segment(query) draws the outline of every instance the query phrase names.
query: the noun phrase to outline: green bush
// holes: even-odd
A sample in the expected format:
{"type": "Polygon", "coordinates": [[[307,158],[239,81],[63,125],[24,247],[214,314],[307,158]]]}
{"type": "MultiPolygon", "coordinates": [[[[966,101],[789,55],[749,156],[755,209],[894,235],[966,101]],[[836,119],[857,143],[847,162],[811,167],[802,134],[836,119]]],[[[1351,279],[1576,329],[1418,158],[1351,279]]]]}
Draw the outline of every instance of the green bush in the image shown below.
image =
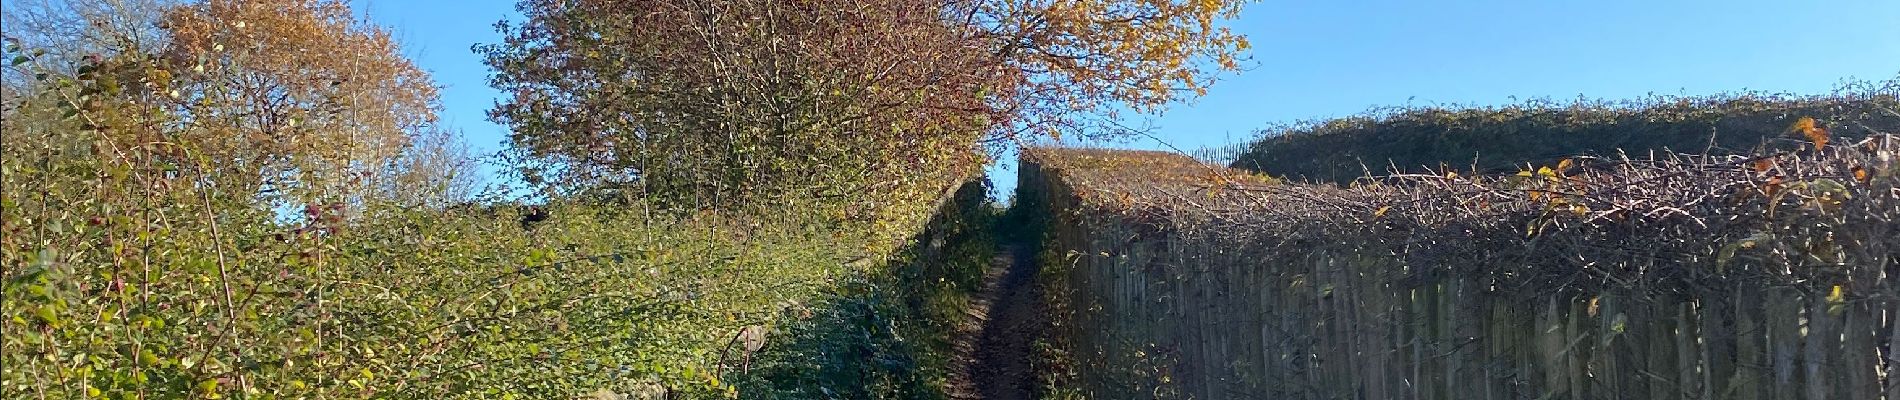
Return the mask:
{"type": "MultiPolygon", "coordinates": [[[[492,198],[457,206],[422,206],[379,182],[308,175],[294,196],[275,191],[278,185],[235,179],[229,154],[203,150],[220,138],[191,114],[150,104],[170,71],[135,53],[88,63],[71,74],[41,65],[31,81],[9,81],[0,141],[0,334],[0,398],[327,398],[560,398],[586,394],[664,393],[676,397],[735,397],[737,388],[726,382],[732,338],[742,329],[774,325],[790,310],[809,309],[892,254],[931,211],[932,202],[881,199],[874,222],[789,207],[769,215],[711,214],[653,217],[639,200],[598,203],[554,196],[532,207],[492,198]]],[[[934,201],[955,178],[907,187],[934,201]]],[[[28,56],[15,59],[15,67],[38,61],[28,56]]]]}
{"type": "Polygon", "coordinates": [[[367,396],[417,398],[462,397],[562,397],[599,388],[625,392],[642,383],[711,394],[732,390],[717,379],[716,350],[740,327],[770,324],[783,309],[808,300],[847,274],[844,255],[857,253],[861,238],[701,221],[651,223],[582,204],[550,206],[554,218],[524,231],[513,211],[450,213],[373,209],[352,223],[277,223],[265,213],[220,209],[208,224],[188,218],[197,207],[185,202],[164,205],[178,211],[176,222],[164,225],[70,207],[59,212],[19,190],[8,190],[6,262],[9,267],[5,295],[6,397],[75,397],[82,393],[179,397],[247,392],[258,397],[367,396]]]}
{"type": "MultiPolygon", "coordinates": [[[[9,105],[0,160],[0,265],[4,265],[0,397],[253,397],[532,398],[565,397],[601,390],[624,393],[660,388],[678,395],[733,396],[734,388],[719,379],[722,348],[739,328],[764,325],[853,275],[847,260],[883,258],[915,223],[897,221],[875,226],[843,225],[823,216],[781,215],[774,218],[703,215],[682,219],[647,219],[638,204],[606,206],[560,200],[539,207],[552,217],[526,224],[522,207],[498,205],[438,209],[367,198],[339,198],[291,211],[204,178],[211,160],[167,143],[129,140],[123,128],[89,119],[107,114],[28,98],[9,105]]],[[[929,208],[892,204],[890,212],[925,216],[929,208]]]]}
{"type": "Polygon", "coordinates": [[[853,276],[836,292],[830,292],[806,314],[787,321],[770,346],[759,355],[753,370],[736,380],[743,397],[777,399],[839,398],[847,399],[946,399],[944,384],[955,367],[953,341],[970,303],[994,257],[996,212],[987,200],[987,182],[979,180],[964,185],[942,206],[922,231],[883,268],[853,276]]]}

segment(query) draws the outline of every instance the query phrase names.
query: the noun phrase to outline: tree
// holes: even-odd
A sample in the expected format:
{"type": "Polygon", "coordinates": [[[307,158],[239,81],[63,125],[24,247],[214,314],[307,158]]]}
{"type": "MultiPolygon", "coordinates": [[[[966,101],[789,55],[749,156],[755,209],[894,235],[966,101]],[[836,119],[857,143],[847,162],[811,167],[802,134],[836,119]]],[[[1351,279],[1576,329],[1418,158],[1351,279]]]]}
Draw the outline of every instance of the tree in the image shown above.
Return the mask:
{"type": "Polygon", "coordinates": [[[182,131],[192,133],[201,149],[230,164],[220,172],[234,181],[261,184],[261,190],[283,193],[300,192],[299,197],[324,196],[361,197],[370,193],[384,177],[380,172],[400,155],[413,136],[435,127],[438,93],[426,73],[405,58],[384,29],[356,21],[345,3],[329,0],[210,0],[173,8],[164,15],[160,25],[171,40],[156,61],[173,77],[161,97],[167,98],[182,131]]]}
{"type": "MultiPolygon", "coordinates": [[[[444,149],[412,149],[411,142],[418,137],[442,133],[436,124],[437,92],[427,74],[408,61],[384,29],[357,21],[343,2],[330,0],[208,0],[182,4],[163,0],[117,0],[101,2],[40,1],[7,5],[8,39],[16,60],[5,75],[10,119],[28,113],[64,113],[77,123],[67,128],[97,132],[84,137],[103,139],[101,156],[122,164],[195,176],[193,185],[215,185],[221,194],[259,202],[266,208],[317,202],[362,203],[372,198],[444,193],[406,167],[469,169],[471,162],[421,162],[419,155],[444,149]],[[399,185],[424,186],[392,191],[399,185]]],[[[436,176],[471,176],[467,171],[435,171],[436,176]]]]}
{"type": "Polygon", "coordinates": [[[1238,16],[1245,0],[958,0],[947,5],[951,18],[961,18],[960,30],[993,55],[992,62],[1008,66],[1014,91],[989,99],[1006,115],[1014,117],[992,134],[1013,137],[1025,135],[1060,138],[1062,131],[1113,136],[1133,133],[1119,123],[1118,106],[1137,113],[1153,113],[1173,102],[1202,95],[1223,71],[1238,71],[1250,46],[1245,37],[1215,23],[1238,16]]]}
{"type": "MultiPolygon", "coordinates": [[[[137,53],[162,47],[164,34],[155,21],[165,10],[177,6],[173,0],[106,0],[84,1],[56,0],[16,0],[0,4],[0,20],[4,20],[5,36],[28,48],[46,52],[37,57],[48,67],[55,67],[60,72],[72,73],[88,55],[137,53]]],[[[10,68],[5,73],[7,90],[25,92],[35,82],[30,75],[21,75],[18,68],[10,68]]]]}
{"type": "Polygon", "coordinates": [[[474,199],[483,179],[478,175],[477,162],[465,140],[453,131],[433,126],[413,136],[403,152],[388,164],[375,190],[385,199],[405,208],[418,207],[445,208],[474,199]]]}
{"type": "Polygon", "coordinates": [[[728,207],[761,199],[844,197],[887,190],[869,185],[894,181],[901,171],[944,171],[973,165],[977,158],[973,141],[988,110],[979,97],[989,83],[981,52],[963,46],[956,33],[937,23],[936,9],[927,3],[880,1],[802,2],[751,0],[717,2],[528,0],[520,5],[530,20],[519,28],[502,27],[510,35],[506,43],[481,48],[498,72],[494,84],[516,95],[493,110],[494,119],[514,127],[514,145],[545,164],[530,174],[559,173],[558,180],[593,187],[637,186],[661,203],[685,208],[728,207]]]}
{"type": "Polygon", "coordinates": [[[1242,38],[1212,24],[1215,19],[1234,16],[1239,5],[1225,1],[1182,2],[1125,0],[1020,2],[980,0],[924,2],[894,0],[724,1],[523,0],[518,6],[528,18],[521,26],[498,25],[507,36],[504,43],[477,47],[497,71],[492,84],[515,95],[499,103],[490,116],[512,128],[515,148],[537,164],[526,171],[531,181],[546,180],[589,190],[630,186],[661,205],[685,208],[730,208],[796,198],[876,200],[928,176],[972,169],[982,161],[980,141],[995,144],[1030,136],[1059,136],[1061,131],[1115,126],[1113,108],[1150,112],[1189,93],[1201,93],[1217,71],[1236,69],[1235,56],[1247,46],[1242,38]]]}
{"type": "MultiPolygon", "coordinates": [[[[319,338],[352,329],[322,311],[312,313],[269,293],[304,293],[338,304],[382,304],[344,300],[346,292],[316,282],[362,277],[317,255],[344,241],[346,204],[370,204],[391,174],[420,172],[427,163],[410,138],[433,131],[434,90],[424,75],[405,60],[380,29],[357,23],[339,1],[209,0],[141,16],[112,2],[56,4],[43,14],[8,13],[6,94],[0,118],[0,256],[5,317],[0,397],[216,398],[222,396],[336,397],[344,377],[368,373],[339,366],[362,364],[318,340],[276,340],[287,332],[314,332],[319,338]],[[14,31],[21,28],[60,26],[41,17],[101,23],[65,47],[43,47],[71,31],[14,31]],[[120,41],[100,32],[146,32],[163,32],[160,42],[120,41]],[[59,14],[92,6],[111,18],[59,14]],[[282,221],[291,205],[304,205],[300,221],[282,221]]],[[[374,220],[357,220],[347,227],[372,225],[374,220]]],[[[417,215],[401,209],[384,214],[417,215]]]]}

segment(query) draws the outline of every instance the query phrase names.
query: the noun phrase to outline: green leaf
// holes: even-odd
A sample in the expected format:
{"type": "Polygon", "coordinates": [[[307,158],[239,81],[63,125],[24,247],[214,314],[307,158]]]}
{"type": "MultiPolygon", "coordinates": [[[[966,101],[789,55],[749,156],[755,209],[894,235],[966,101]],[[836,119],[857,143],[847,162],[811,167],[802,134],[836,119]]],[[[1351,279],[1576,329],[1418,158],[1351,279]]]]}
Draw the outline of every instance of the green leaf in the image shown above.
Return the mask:
{"type": "Polygon", "coordinates": [[[216,379],[206,379],[198,382],[195,388],[200,394],[207,395],[214,395],[218,389],[219,384],[216,379]]]}
{"type": "Polygon", "coordinates": [[[47,304],[36,307],[34,313],[41,321],[51,325],[58,325],[59,321],[56,308],[53,305],[47,304]]]}
{"type": "Polygon", "coordinates": [[[158,364],[160,360],[148,347],[147,349],[142,349],[138,355],[137,360],[139,365],[144,366],[154,366],[158,364]]]}

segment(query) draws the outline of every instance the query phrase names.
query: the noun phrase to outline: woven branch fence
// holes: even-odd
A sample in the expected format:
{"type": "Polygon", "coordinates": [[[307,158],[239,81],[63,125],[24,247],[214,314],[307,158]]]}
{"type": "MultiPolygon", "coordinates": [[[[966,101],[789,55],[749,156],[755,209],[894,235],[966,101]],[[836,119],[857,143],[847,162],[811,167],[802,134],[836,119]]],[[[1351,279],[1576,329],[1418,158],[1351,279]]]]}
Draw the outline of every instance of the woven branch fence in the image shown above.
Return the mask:
{"type": "Polygon", "coordinates": [[[1857,142],[1760,150],[1753,156],[1648,155],[1568,160],[1506,176],[1467,177],[1445,172],[1365,178],[1349,186],[1287,184],[1165,153],[1051,148],[1025,151],[1020,195],[1050,212],[1044,269],[1059,280],[1056,334],[1068,348],[1078,390],[1096,398],[1311,399],[1900,399],[1900,302],[1892,276],[1900,270],[1900,139],[1879,134],[1857,142]]]}

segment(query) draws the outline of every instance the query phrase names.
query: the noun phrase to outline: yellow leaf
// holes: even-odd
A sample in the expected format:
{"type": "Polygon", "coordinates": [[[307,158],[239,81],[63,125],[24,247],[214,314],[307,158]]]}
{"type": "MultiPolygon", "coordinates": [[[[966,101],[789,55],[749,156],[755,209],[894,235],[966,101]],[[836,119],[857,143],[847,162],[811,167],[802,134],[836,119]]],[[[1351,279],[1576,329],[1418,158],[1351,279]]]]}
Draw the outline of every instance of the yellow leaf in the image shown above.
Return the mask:
{"type": "Polygon", "coordinates": [[[1827,313],[1831,316],[1839,316],[1844,312],[1846,308],[1843,289],[1840,285],[1835,285],[1826,300],[1829,304],[1827,313]]]}
{"type": "Polygon", "coordinates": [[[1574,163],[1572,159],[1566,158],[1558,163],[1556,170],[1561,173],[1567,171],[1573,167],[1574,167],[1574,163]]]}
{"type": "Polygon", "coordinates": [[[1381,217],[1387,213],[1391,207],[1389,206],[1382,206],[1376,210],[1373,214],[1375,219],[1381,217]]]}

